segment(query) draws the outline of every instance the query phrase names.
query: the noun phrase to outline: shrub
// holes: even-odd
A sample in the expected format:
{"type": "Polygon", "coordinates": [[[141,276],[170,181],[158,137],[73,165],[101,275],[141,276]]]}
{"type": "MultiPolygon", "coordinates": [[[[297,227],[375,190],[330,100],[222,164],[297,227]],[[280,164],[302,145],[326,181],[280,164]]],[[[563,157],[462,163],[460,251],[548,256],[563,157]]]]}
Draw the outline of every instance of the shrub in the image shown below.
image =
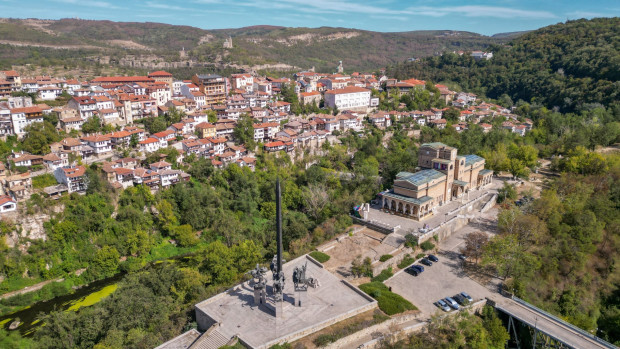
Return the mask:
{"type": "Polygon", "coordinates": [[[423,242],[420,246],[424,251],[428,251],[433,249],[436,246],[433,243],[427,240],[428,241],[423,242]]]}
{"type": "Polygon", "coordinates": [[[425,257],[425,253],[420,253],[416,255],[416,259],[420,259],[424,257],[425,257]]]}
{"type": "Polygon", "coordinates": [[[323,263],[327,262],[330,258],[330,256],[322,252],[318,251],[314,251],[309,254],[309,255],[316,260],[321,263],[323,263]]]}
{"type": "Polygon", "coordinates": [[[379,274],[371,279],[371,281],[376,282],[374,281],[382,282],[386,281],[388,279],[393,276],[393,272],[392,267],[388,267],[380,272],[379,274]]]}
{"type": "Polygon", "coordinates": [[[398,268],[403,269],[410,265],[410,264],[414,263],[416,259],[407,254],[403,259],[398,265],[398,268]]]}
{"type": "Polygon", "coordinates": [[[388,315],[394,315],[409,310],[417,310],[417,308],[411,303],[399,295],[390,291],[387,286],[380,282],[370,282],[359,286],[361,290],[365,292],[378,301],[378,305],[381,310],[388,315]]]}
{"type": "Polygon", "coordinates": [[[405,246],[413,249],[413,248],[417,247],[418,243],[417,237],[412,234],[407,234],[405,237],[405,246]]]}
{"type": "Polygon", "coordinates": [[[433,235],[433,239],[437,242],[439,242],[439,238],[438,235],[433,235]]]}
{"type": "Polygon", "coordinates": [[[379,260],[381,261],[379,262],[384,262],[392,258],[393,256],[390,254],[385,254],[381,256],[379,260]]]}

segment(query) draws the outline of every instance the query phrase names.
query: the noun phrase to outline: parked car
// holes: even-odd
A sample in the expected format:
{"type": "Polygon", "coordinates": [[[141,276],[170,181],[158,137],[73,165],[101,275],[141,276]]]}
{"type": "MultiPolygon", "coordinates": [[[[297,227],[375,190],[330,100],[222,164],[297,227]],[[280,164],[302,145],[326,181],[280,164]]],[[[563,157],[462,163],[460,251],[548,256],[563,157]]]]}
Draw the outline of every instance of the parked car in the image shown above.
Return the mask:
{"type": "Polygon", "coordinates": [[[432,266],[432,262],[428,259],[426,258],[424,258],[419,262],[427,266],[432,266]]]}
{"type": "Polygon", "coordinates": [[[459,305],[457,303],[454,299],[450,297],[446,297],[444,300],[449,306],[456,310],[460,309],[459,308],[459,305]]]}
{"type": "Polygon", "coordinates": [[[424,271],[424,267],[421,265],[412,265],[411,267],[418,269],[421,273],[422,272],[424,271]]]}
{"type": "Polygon", "coordinates": [[[427,258],[433,262],[437,262],[440,260],[434,255],[428,255],[428,257],[427,258]]]}
{"type": "Polygon", "coordinates": [[[472,297],[465,292],[461,292],[460,294],[463,298],[467,299],[468,302],[472,302],[473,301],[472,297]]]}
{"type": "Polygon", "coordinates": [[[413,268],[413,266],[412,266],[405,268],[405,272],[406,272],[411,275],[416,276],[417,276],[421,273],[420,272],[417,268],[413,268]]]}
{"type": "Polygon", "coordinates": [[[449,312],[451,310],[449,306],[444,301],[440,299],[435,303],[438,307],[444,311],[449,312]]]}
{"type": "Polygon", "coordinates": [[[456,295],[452,297],[457,303],[463,306],[468,304],[469,302],[469,301],[459,294],[456,294],[456,295]]]}

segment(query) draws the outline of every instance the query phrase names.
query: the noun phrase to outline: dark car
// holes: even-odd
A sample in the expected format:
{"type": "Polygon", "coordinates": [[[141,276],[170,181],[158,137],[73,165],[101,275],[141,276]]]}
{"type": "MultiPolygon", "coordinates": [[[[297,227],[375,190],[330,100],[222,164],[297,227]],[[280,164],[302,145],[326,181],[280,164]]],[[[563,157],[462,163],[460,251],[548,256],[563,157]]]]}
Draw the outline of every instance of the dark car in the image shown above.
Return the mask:
{"type": "Polygon", "coordinates": [[[434,255],[428,255],[428,257],[427,258],[433,262],[437,262],[440,260],[434,255]]]}
{"type": "Polygon", "coordinates": [[[419,262],[427,266],[432,266],[432,262],[428,259],[426,258],[424,258],[419,262]]]}
{"type": "Polygon", "coordinates": [[[407,273],[414,276],[417,276],[421,273],[420,272],[417,268],[413,268],[413,266],[411,266],[405,269],[406,274],[407,273]]]}
{"type": "Polygon", "coordinates": [[[415,268],[419,270],[419,272],[423,272],[424,271],[424,267],[420,265],[413,265],[410,267],[415,268]]]}
{"type": "Polygon", "coordinates": [[[469,304],[469,301],[461,295],[459,294],[456,295],[451,298],[454,299],[457,303],[461,305],[465,305],[469,304]]]}

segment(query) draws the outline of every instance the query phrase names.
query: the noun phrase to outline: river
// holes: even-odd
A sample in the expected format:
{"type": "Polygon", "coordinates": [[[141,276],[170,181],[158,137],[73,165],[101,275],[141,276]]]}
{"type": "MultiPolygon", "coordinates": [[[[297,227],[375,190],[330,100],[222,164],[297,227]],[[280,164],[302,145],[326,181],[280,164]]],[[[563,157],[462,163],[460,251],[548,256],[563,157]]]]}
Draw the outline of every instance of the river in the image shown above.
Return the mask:
{"type": "MultiPolygon", "coordinates": [[[[8,331],[12,323],[17,319],[21,322],[17,329],[23,337],[28,337],[32,336],[37,328],[45,324],[40,320],[41,315],[46,315],[54,311],[77,311],[82,307],[86,307],[95,304],[113,293],[117,289],[119,281],[123,278],[124,274],[118,274],[109,278],[93,282],[78,289],[73,293],[57,297],[50,300],[35,303],[26,308],[13,313],[0,316],[0,327],[8,331]]],[[[187,259],[188,255],[182,255],[165,260],[165,261],[184,265],[187,259]]],[[[162,260],[149,263],[148,265],[153,266],[163,265],[162,260]]]]}

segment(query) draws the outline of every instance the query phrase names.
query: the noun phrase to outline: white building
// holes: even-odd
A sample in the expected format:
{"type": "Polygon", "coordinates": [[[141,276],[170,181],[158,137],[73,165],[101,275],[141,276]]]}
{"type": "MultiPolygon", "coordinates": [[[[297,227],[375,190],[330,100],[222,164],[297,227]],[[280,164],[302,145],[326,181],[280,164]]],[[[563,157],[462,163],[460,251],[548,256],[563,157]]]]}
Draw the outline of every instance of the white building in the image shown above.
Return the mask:
{"type": "Polygon", "coordinates": [[[346,110],[369,107],[370,103],[370,97],[371,93],[368,89],[352,86],[350,86],[345,88],[336,90],[330,90],[325,92],[324,98],[326,106],[331,108],[335,107],[341,110],[346,110]]]}
{"type": "Polygon", "coordinates": [[[67,186],[69,193],[86,191],[87,187],[87,181],[85,181],[85,174],[86,170],[84,166],[77,166],[71,167],[57,168],[54,172],[54,176],[58,182],[67,186]]]}
{"type": "Polygon", "coordinates": [[[0,196],[0,214],[2,213],[6,213],[14,211],[17,209],[17,201],[9,196],[7,195],[4,195],[0,196]]]}

